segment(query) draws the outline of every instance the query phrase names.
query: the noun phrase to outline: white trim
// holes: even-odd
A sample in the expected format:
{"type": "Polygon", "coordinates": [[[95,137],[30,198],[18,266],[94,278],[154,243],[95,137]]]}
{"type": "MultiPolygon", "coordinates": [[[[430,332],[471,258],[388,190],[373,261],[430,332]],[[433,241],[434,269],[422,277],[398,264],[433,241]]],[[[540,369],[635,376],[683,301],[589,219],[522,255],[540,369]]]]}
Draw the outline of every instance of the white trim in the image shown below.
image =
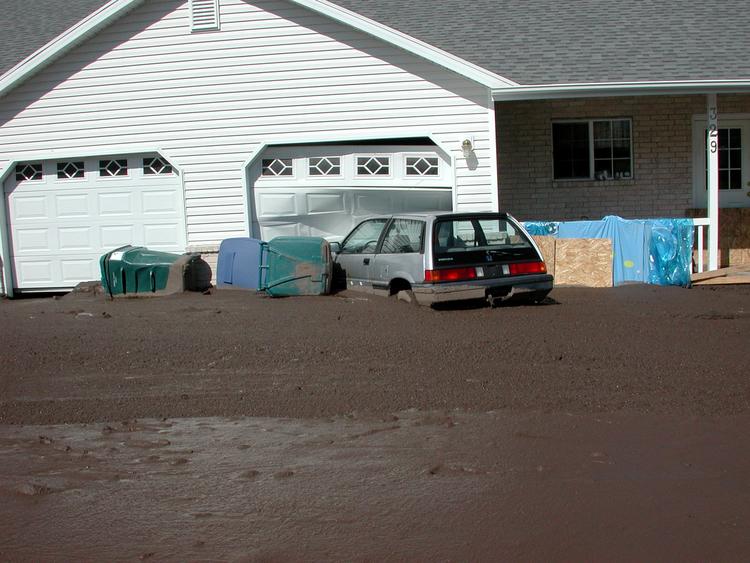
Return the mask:
{"type": "Polygon", "coordinates": [[[4,294],[8,297],[12,298],[14,294],[13,287],[13,274],[12,263],[10,259],[10,251],[6,205],[6,199],[4,191],[4,182],[0,181],[0,190],[2,190],[2,197],[0,197],[0,247],[2,258],[2,268],[0,268],[0,290],[0,294],[4,294]]]}
{"type": "Polygon", "coordinates": [[[497,101],[574,98],[620,96],[675,94],[705,94],[709,92],[725,93],[738,92],[748,92],[750,88],[750,79],[732,79],[728,80],[701,80],[667,81],[619,82],[556,84],[522,85],[497,89],[493,89],[492,98],[497,101]]]}
{"type": "Polygon", "coordinates": [[[496,212],[500,211],[500,192],[498,164],[498,153],[497,126],[494,102],[491,93],[488,97],[488,116],[489,138],[490,163],[491,171],[491,186],[494,188],[492,192],[493,203],[493,207],[496,212]]]}

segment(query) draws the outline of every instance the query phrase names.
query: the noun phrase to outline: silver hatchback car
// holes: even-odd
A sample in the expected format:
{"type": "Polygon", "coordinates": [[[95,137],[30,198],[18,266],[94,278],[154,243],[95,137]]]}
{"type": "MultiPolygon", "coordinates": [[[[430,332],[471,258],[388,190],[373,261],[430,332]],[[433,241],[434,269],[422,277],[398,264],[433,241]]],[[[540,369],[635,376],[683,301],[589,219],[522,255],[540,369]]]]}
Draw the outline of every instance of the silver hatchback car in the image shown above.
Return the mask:
{"type": "Polygon", "coordinates": [[[340,288],[345,284],[347,289],[381,292],[391,296],[405,291],[408,298],[427,305],[449,301],[486,298],[491,305],[518,294],[532,302],[541,302],[553,288],[553,276],[549,275],[538,247],[520,223],[507,213],[466,213],[436,212],[376,216],[368,218],[355,227],[341,243],[333,243],[334,263],[334,280],[340,288]]]}

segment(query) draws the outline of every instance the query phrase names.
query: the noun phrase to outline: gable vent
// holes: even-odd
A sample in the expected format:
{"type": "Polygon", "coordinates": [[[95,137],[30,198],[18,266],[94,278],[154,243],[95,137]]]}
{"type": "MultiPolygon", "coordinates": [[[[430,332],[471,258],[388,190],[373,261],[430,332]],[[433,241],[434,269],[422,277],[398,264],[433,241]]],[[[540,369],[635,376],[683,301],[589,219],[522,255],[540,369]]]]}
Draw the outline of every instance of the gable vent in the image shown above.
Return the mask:
{"type": "Polygon", "coordinates": [[[219,30],[219,0],[190,0],[191,18],[191,31],[219,30]]]}

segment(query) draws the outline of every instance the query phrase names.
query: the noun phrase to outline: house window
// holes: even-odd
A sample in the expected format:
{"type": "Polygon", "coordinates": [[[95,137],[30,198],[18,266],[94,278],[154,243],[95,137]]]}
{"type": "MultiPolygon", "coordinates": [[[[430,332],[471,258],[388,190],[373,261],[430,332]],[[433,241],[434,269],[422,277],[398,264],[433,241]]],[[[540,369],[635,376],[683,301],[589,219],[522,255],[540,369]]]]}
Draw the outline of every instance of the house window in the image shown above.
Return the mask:
{"type": "Polygon", "coordinates": [[[607,119],[605,120],[595,120],[556,122],[552,124],[554,179],[595,179],[599,180],[628,179],[632,178],[632,134],[631,119],[607,119]]]}
{"type": "Polygon", "coordinates": [[[405,163],[407,176],[437,176],[439,173],[439,162],[437,157],[406,157],[405,163]]]}
{"type": "Polygon", "coordinates": [[[110,160],[99,160],[99,176],[106,177],[127,176],[128,172],[127,159],[114,159],[110,160]]]}
{"type": "Polygon", "coordinates": [[[287,159],[276,158],[274,159],[262,159],[262,176],[293,176],[293,161],[291,158],[287,159]]]}
{"type": "Polygon", "coordinates": [[[173,169],[170,164],[160,157],[149,157],[143,159],[143,171],[144,175],[168,175],[173,173],[173,169]]]}
{"type": "Polygon", "coordinates": [[[367,176],[369,175],[386,176],[390,174],[390,157],[384,156],[363,156],[361,157],[357,157],[357,175],[367,176]]]}
{"type": "Polygon", "coordinates": [[[190,0],[191,27],[191,31],[203,31],[218,30],[220,26],[219,23],[219,0],[190,0]]]}
{"type": "Polygon", "coordinates": [[[308,171],[310,176],[325,176],[340,175],[341,171],[341,161],[340,157],[317,157],[315,158],[310,158],[308,171]]]}
{"type": "MultiPolygon", "coordinates": [[[[742,128],[719,128],[718,133],[718,154],[719,190],[742,190],[742,128]]],[[[708,185],[708,171],[706,168],[706,188],[708,185]]],[[[708,140],[708,131],[706,131],[706,140],[708,140]]]]}
{"type": "Polygon", "coordinates": [[[42,163],[28,163],[26,164],[18,164],[15,169],[16,181],[30,181],[43,180],[42,163]]]}
{"type": "Polygon", "coordinates": [[[57,162],[57,179],[67,179],[84,178],[84,162],[80,161],[74,162],[57,162]]]}

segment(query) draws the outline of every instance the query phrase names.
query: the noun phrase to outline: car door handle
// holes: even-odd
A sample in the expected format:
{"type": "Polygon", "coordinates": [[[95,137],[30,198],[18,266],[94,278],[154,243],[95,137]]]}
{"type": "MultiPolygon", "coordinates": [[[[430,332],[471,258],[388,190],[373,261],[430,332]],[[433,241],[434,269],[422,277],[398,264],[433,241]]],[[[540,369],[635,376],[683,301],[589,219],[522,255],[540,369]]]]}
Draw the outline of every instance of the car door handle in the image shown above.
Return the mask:
{"type": "Polygon", "coordinates": [[[363,260],[363,264],[365,265],[369,265],[370,263],[370,258],[364,258],[363,260]]]}

